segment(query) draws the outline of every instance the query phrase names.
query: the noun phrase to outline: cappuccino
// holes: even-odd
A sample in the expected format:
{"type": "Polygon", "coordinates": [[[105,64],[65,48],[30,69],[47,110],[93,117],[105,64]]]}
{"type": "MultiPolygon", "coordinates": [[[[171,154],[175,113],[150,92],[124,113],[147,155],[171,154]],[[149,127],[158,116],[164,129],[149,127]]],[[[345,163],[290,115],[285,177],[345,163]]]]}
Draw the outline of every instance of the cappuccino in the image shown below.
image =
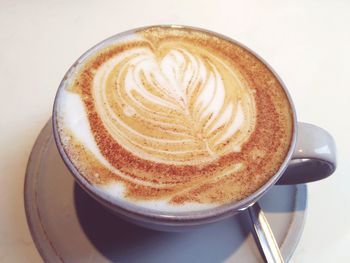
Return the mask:
{"type": "Polygon", "coordinates": [[[286,157],[291,141],[293,129],[293,116],[291,106],[283,88],[272,72],[254,55],[239,45],[210,33],[194,29],[170,27],[149,27],[113,38],[101,45],[95,53],[87,56],[64,82],[57,96],[56,111],[59,137],[67,156],[80,173],[91,183],[113,197],[152,209],[164,211],[193,211],[241,200],[254,192],[267,182],[277,171],[286,157]]]}

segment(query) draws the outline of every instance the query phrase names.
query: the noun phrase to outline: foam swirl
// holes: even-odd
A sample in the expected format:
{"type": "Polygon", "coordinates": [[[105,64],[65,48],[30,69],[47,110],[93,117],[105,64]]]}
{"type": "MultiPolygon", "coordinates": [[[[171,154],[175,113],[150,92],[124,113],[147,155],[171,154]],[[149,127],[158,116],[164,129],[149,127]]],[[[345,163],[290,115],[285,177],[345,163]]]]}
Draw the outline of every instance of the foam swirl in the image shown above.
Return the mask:
{"type": "Polygon", "coordinates": [[[231,151],[239,151],[241,145],[249,136],[255,121],[255,115],[254,102],[249,91],[243,84],[235,72],[220,59],[204,50],[188,46],[179,47],[178,43],[165,43],[155,49],[135,47],[119,54],[105,62],[97,71],[93,83],[93,95],[95,99],[96,109],[104,125],[115,140],[132,153],[146,159],[158,162],[182,164],[198,163],[215,159],[224,154],[231,151]]]}

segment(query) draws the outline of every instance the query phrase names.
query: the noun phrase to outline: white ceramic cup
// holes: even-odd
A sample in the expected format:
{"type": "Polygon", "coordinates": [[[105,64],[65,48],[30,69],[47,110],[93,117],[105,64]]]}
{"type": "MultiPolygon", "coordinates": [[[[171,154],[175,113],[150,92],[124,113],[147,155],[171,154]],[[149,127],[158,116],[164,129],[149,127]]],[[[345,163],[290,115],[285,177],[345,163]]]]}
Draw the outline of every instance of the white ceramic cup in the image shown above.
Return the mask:
{"type": "MultiPolygon", "coordinates": [[[[121,199],[119,200],[111,197],[103,191],[92,185],[81,175],[67,155],[62,144],[58,131],[57,124],[57,104],[58,96],[56,95],[53,111],[53,128],[55,141],[60,154],[66,165],[73,175],[77,183],[90,195],[104,206],[117,215],[136,224],[149,228],[158,230],[171,231],[184,230],[199,226],[224,219],[246,209],[257,201],[272,187],[276,184],[289,184],[304,183],[322,179],[333,173],[336,168],[336,151],[334,139],[328,132],[321,128],[311,124],[297,122],[296,113],[293,103],[287,90],[284,84],[274,71],[263,59],[248,48],[236,41],[214,32],[202,29],[184,26],[165,25],[160,27],[167,27],[188,28],[208,33],[230,41],[238,45],[252,53],[272,71],[283,87],[286,93],[293,111],[293,132],[291,145],[284,161],[274,176],[260,188],[246,198],[237,202],[228,203],[217,207],[199,211],[177,212],[165,212],[148,209],[139,206],[135,204],[131,204],[121,199]]],[[[66,87],[70,79],[75,73],[77,68],[100,49],[120,38],[143,28],[138,28],[115,35],[101,42],[90,49],[79,58],[72,66],[65,75],[57,91],[66,87]]]]}

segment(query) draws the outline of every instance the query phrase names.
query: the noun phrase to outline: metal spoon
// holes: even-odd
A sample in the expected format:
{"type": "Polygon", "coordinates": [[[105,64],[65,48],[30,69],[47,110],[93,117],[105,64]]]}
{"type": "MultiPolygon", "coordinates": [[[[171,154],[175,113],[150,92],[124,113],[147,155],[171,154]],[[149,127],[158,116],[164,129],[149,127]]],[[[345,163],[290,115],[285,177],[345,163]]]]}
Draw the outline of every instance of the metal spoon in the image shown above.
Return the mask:
{"type": "Polygon", "coordinates": [[[263,254],[265,261],[269,263],[283,263],[284,261],[277,243],[274,237],[273,233],[265,216],[259,204],[256,202],[254,205],[248,208],[249,214],[254,227],[255,233],[259,241],[263,254]]]}

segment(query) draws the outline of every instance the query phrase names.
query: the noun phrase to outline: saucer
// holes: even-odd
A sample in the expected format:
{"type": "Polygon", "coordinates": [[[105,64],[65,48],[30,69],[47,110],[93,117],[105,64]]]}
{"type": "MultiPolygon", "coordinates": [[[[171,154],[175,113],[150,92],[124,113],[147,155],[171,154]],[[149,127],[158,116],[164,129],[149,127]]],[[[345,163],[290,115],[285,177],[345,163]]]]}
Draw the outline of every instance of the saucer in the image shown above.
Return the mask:
{"type": "MultiPolygon", "coordinates": [[[[52,132],[51,119],[43,129],[37,139],[31,153],[27,168],[24,193],[26,214],[29,227],[36,246],[45,262],[85,262],[89,263],[102,262],[150,262],[154,263],[161,262],[171,263],[176,262],[206,263],[227,262],[264,262],[253,236],[251,223],[247,210],[231,218],[187,232],[173,233],[159,232],[142,228],[123,221],[110,213],[84,192],[74,181],[73,177],[62,161],[56,148],[52,132]]],[[[286,262],[290,259],[297,245],[303,229],[307,204],[307,188],[304,184],[290,186],[274,186],[259,202],[270,224],[280,248],[286,262]]]]}

